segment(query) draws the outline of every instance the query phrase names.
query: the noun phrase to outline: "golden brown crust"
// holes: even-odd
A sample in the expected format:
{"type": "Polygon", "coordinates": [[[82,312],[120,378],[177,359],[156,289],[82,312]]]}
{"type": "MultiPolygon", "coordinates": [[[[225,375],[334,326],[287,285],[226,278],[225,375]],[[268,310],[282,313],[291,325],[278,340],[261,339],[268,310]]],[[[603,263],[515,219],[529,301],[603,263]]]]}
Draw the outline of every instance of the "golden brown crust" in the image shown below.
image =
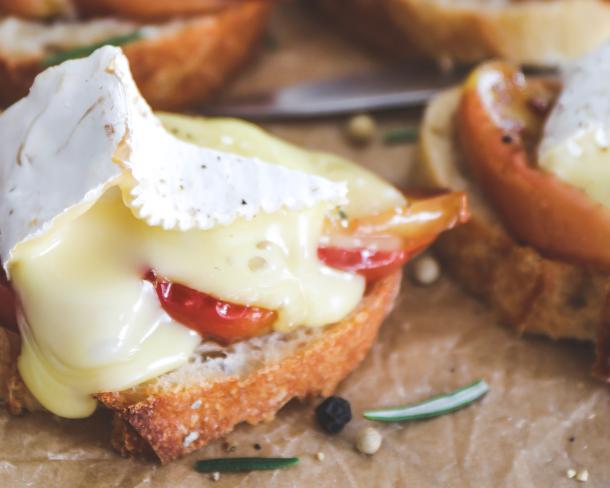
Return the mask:
{"type": "Polygon", "coordinates": [[[610,4],[603,0],[558,0],[550,1],[532,0],[516,2],[507,1],[506,6],[490,5],[485,2],[451,2],[436,0],[316,0],[329,13],[341,22],[351,24],[351,30],[362,34],[379,45],[388,46],[391,41],[390,52],[405,57],[419,55],[434,59],[469,63],[492,57],[500,57],[522,63],[547,64],[575,57],[582,54],[610,37],[610,4]],[[378,19],[385,18],[385,28],[368,28],[370,16],[378,19]],[[342,4],[342,9],[337,8],[335,4],[342,4]]]}
{"type": "Polygon", "coordinates": [[[165,19],[169,17],[179,16],[200,15],[218,11],[225,8],[233,6],[239,3],[248,3],[253,0],[72,0],[79,14],[89,16],[96,16],[105,15],[150,20],[165,19]]]}
{"type": "MultiPolygon", "coordinates": [[[[251,0],[214,15],[207,15],[191,20],[185,28],[156,39],[146,39],[125,45],[123,49],[130,62],[131,69],[142,94],[156,110],[174,110],[186,108],[204,100],[222,85],[247,58],[264,30],[271,3],[266,0],[251,0]]],[[[4,107],[26,95],[36,74],[43,69],[38,59],[13,59],[0,55],[0,102],[4,107]]]]}
{"type": "MultiPolygon", "coordinates": [[[[421,161],[416,174],[420,184],[464,190],[468,193],[473,218],[469,223],[441,235],[435,245],[435,250],[444,263],[445,267],[466,290],[482,299],[492,307],[501,321],[511,326],[520,333],[542,334],[554,338],[571,338],[598,342],[597,376],[610,380],[608,372],[610,356],[609,339],[610,320],[601,320],[607,298],[608,274],[589,268],[545,257],[531,247],[521,244],[511,237],[469,179],[467,171],[459,159],[459,150],[455,142],[454,116],[461,93],[456,89],[444,93],[431,102],[425,113],[421,131],[420,145],[421,161]]],[[[610,304],[606,315],[610,316],[610,304]]]]}
{"type": "Polygon", "coordinates": [[[0,0],[0,14],[5,15],[13,15],[23,17],[40,17],[44,18],[57,15],[69,13],[71,9],[71,0],[0,0]]]}
{"type": "Polygon", "coordinates": [[[28,18],[44,18],[61,15],[98,16],[104,16],[125,17],[144,20],[163,20],[169,17],[199,15],[215,12],[240,3],[247,3],[254,0],[0,0],[0,14],[13,15],[28,18]]]}
{"type": "Polygon", "coordinates": [[[532,333],[548,335],[553,338],[574,338],[594,341],[604,302],[607,277],[604,273],[545,258],[530,247],[519,245],[500,229],[488,225],[481,219],[475,216],[471,222],[440,237],[435,248],[445,267],[467,291],[481,298],[493,308],[501,321],[510,325],[520,333],[532,333]]]}
{"type": "Polygon", "coordinates": [[[20,339],[17,333],[0,326],[0,398],[5,404],[9,412],[14,415],[19,415],[27,411],[33,411],[44,410],[27,389],[20,377],[17,368],[17,360],[20,350],[20,339]]]}
{"type": "Polygon", "coordinates": [[[330,328],[278,363],[268,364],[244,378],[229,378],[216,382],[188,388],[180,392],[152,393],[136,400],[123,393],[105,393],[98,396],[103,405],[115,411],[112,439],[113,446],[124,455],[137,456],[148,455],[152,452],[162,463],[166,463],[221,437],[231,431],[236,424],[243,422],[254,424],[273,419],[278,410],[292,398],[302,398],[309,395],[329,395],[341,380],[358,365],[370,348],[384,319],[391,309],[400,286],[401,273],[399,272],[373,285],[358,308],[346,319],[330,328]],[[196,437],[190,444],[184,440],[196,437]]]}

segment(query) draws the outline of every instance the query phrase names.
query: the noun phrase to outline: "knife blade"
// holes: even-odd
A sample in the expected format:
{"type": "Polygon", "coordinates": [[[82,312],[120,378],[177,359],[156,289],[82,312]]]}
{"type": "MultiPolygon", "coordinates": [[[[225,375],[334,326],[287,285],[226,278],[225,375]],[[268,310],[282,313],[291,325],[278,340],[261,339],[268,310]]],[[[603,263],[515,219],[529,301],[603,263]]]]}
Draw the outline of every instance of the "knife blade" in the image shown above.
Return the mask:
{"type": "MultiPolygon", "coordinates": [[[[422,106],[440,91],[461,82],[472,67],[455,68],[450,71],[441,71],[437,65],[419,62],[386,67],[370,72],[353,74],[332,79],[299,84],[273,91],[260,92],[220,101],[202,107],[203,115],[235,117],[255,120],[300,119],[337,115],[349,113],[399,109],[422,106]]],[[[543,68],[534,68],[527,71],[534,73],[546,73],[554,70],[543,68]]]]}

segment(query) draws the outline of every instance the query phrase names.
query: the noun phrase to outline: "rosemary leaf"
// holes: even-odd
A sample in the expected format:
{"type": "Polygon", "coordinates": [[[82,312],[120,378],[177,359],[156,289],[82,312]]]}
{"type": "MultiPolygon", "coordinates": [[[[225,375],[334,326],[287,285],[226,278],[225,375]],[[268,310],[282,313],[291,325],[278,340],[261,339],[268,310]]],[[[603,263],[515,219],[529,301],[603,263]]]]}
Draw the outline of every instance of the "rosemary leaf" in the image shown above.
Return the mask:
{"type": "Polygon", "coordinates": [[[364,411],[363,416],[369,420],[384,422],[398,422],[425,419],[442,415],[464,408],[483,396],[489,391],[489,387],[484,380],[478,380],[466,386],[446,394],[438,395],[417,403],[397,407],[364,411]]]}
{"type": "Polygon", "coordinates": [[[202,473],[225,472],[236,472],[265,470],[272,470],[284,468],[296,465],[299,461],[298,457],[283,458],[261,457],[237,457],[233,458],[218,458],[202,460],[195,462],[195,470],[202,473]]]}
{"type": "Polygon", "coordinates": [[[106,45],[119,46],[132,42],[134,42],[142,38],[140,31],[135,31],[125,35],[112,37],[91,45],[79,47],[55,53],[48,56],[42,60],[42,65],[48,67],[56,65],[68,60],[80,58],[88,56],[96,50],[106,45]]]}
{"type": "Polygon", "coordinates": [[[392,130],[384,134],[384,144],[391,144],[410,143],[416,141],[419,133],[418,129],[414,127],[404,128],[392,130]]]}

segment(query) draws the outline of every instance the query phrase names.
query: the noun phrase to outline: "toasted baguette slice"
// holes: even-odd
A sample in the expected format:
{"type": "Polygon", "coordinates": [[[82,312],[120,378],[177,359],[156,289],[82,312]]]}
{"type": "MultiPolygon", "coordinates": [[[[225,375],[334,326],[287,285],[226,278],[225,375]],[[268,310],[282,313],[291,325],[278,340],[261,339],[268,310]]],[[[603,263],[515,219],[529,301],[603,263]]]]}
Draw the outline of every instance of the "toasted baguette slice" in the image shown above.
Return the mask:
{"type": "MultiPolygon", "coordinates": [[[[129,61],[133,75],[143,95],[156,110],[174,110],[181,109],[202,101],[222,85],[231,74],[244,62],[255,46],[263,31],[270,8],[270,2],[265,0],[254,0],[240,3],[217,14],[199,16],[168,24],[167,28],[158,29],[159,34],[123,45],[123,49],[129,61]]],[[[6,106],[25,96],[35,76],[45,68],[41,62],[45,56],[44,51],[35,55],[19,54],[0,44],[0,104],[6,106]]],[[[134,31],[139,26],[134,23],[134,31]]]]}
{"type": "Polygon", "coordinates": [[[599,351],[596,373],[604,379],[610,382],[610,360],[606,339],[610,325],[604,318],[608,313],[604,311],[609,275],[596,270],[544,257],[535,249],[519,243],[511,237],[468,176],[468,172],[460,160],[460,152],[456,143],[454,119],[461,93],[458,88],[443,93],[431,102],[425,112],[420,135],[420,161],[413,179],[423,186],[441,187],[463,190],[468,194],[472,218],[470,222],[440,236],[435,247],[446,268],[466,290],[481,298],[493,308],[501,321],[513,327],[520,333],[532,333],[546,335],[553,338],[571,338],[588,341],[598,340],[599,351]]]}
{"type": "MultiPolygon", "coordinates": [[[[359,364],[370,348],[385,317],[391,310],[400,287],[401,273],[397,272],[371,286],[356,310],[339,323],[318,329],[304,328],[289,334],[276,333],[224,347],[208,342],[203,342],[189,364],[149,382],[125,391],[102,393],[97,396],[102,405],[115,412],[113,421],[112,444],[122,455],[151,457],[166,463],[225,435],[241,422],[256,423],[272,420],[277,412],[292,398],[331,394],[341,380],[359,364]]],[[[27,390],[20,379],[15,366],[19,348],[18,336],[0,327],[0,379],[4,386],[3,397],[12,413],[17,414],[24,411],[41,410],[40,406],[27,390]]]]}
{"type": "Polygon", "coordinates": [[[214,12],[241,3],[247,3],[253,0],[71,0],[74,8],[81,15],[107,15],[152,20],[163,19],[175,16],[198,15],[214,12]]]}
{"type": "Polygon", "coordinates": [[[72,0],[0,0],[0,15],[13,15],[22,17],[43,18],[61,15],[69,15],[73,13],[73,9],[72,0]]]}
{"type": "Polygon", "coordinates": [[[125,17],[141,19],[164,19],[175,16],[198,15],[214,12],[247,0],[0,0],[0,15],[14,15],[27,18],[44,18],[60,16],[87,15],[108,15],[118,17],[125,17]]]}
{"type": "Polygon", "coordinates": [[[476,0],[315,0],[322,8],[345,24],[349,23],[352,30],[363,34],[377,44],[387,46],[389,42],[395,42],[390,48],[392,53],[402,48],[403,57],[409,57],[415,54],[442,61],[469,63],[492,57],[501,57],[515,62],[540,65],[554,64],[583,54],[610,37],[610,3],[603,0],[532,0],[496,2],[476,0]],[[375,19],[385,19],[386,28],[374,28],[370,21],[371,16],[375,19]]]}

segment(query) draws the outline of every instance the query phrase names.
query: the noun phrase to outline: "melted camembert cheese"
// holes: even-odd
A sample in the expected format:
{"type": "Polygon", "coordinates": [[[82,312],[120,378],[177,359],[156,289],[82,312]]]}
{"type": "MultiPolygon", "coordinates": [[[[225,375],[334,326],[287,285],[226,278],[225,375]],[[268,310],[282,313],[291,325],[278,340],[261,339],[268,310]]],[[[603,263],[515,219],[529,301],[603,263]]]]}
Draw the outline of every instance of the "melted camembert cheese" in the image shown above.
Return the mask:
{"type": "Polygon", "coordinates": [[[581,190],[594,201],[610,210],[610,193],[607,188],[610,183],[610,92],[607,81],[610,70],[610,43],[606,43],[594,51],[575,61],[565,69],[562,75],[562,90],[546,122],[538,153],[540,167],[566,183],[581,190]]]}
{"type": "MultiPolygon", "coordinates": [[[[158,376],[184,364],[202,339],[196,333],[174,321],[162,310],[151,284],[141,278],[147,269],[154,269],[162,276],[230,302],[264,307],[279,311],[275,330],[288,331],[301,326],[318,327],[341,320],[360,302],[366,286],[362,277],[328,268],[317,259],[317,249],[327,213],[335,210],[326,202],[302,211],[282,210],[206,230],[168,230],[150,226],[135,216],[122,200],[125,193],[115,186],[107,191],[88,211],[74,219],[64,216],[48,231],[15,247],[10,265],[11,280],[18,293],[24,315],[21,321],[23,347],[18,366],[25,383],[42,405],[58,415],[71,418],[88,416],[95,408],[94,393],[121,390],[158,376]]],[[[308,153],[280,141],[247,124],[234,121],[206,121],[167,115],[163,120],[170,131],[189,142],[251,156],[348,183],[349,203],[343,208],[351,216],[362,216],[405,203],[398,191],[361,168],[329,155],[308,153]]]]}

